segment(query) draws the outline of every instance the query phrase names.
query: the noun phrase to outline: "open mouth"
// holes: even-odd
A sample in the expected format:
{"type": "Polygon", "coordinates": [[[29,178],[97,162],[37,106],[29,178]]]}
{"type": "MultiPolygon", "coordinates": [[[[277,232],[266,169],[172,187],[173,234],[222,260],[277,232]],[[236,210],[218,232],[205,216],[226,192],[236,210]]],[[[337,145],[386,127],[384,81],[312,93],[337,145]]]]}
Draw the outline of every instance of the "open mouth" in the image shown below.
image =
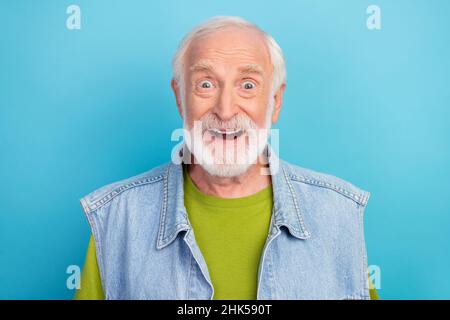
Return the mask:
{"type": "Polygon", "coordinates": [[[242,135],[245,131],[244,129],[228,130],[221,130],[213,128],[214,129],[209,129],[208,132],[213,136],[219,138],[230,140],[236,139],[242,135]]]}

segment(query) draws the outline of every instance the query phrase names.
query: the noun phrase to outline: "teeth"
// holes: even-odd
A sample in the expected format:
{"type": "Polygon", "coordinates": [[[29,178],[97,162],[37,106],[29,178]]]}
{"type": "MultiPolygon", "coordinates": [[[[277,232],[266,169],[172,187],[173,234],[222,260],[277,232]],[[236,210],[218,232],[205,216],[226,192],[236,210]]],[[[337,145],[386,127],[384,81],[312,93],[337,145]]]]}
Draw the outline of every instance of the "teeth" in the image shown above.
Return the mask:
{"type": "Polygon", "coordinates": [[[215,132],[213,133],[224,134],[234,134],[241,131],[243,130],[239,129],[232,131],[224,131],[216,129],[211,129],[209,130],[215,132]]]}
{"type": "Polygon", "coordinates": [[[236,138],[243,134],[244,132],[244,130],[243,129],[239,129],[231,131],[223,131],[216,129],[209,129],[208,131],[212,134],[217,137],[220,137],[224,139],[231,139],[236,137],[236,138]]]}

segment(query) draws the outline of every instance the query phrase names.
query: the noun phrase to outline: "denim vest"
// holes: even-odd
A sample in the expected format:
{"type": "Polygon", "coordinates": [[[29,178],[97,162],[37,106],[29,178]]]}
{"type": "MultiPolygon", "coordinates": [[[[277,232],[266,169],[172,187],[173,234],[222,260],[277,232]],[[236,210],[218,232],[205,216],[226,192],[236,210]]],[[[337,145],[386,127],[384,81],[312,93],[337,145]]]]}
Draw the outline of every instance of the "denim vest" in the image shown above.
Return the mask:
{"type": "MultiPolygon", "coordinates": [[[[184,205],[182,164],[171,161],[136,176],[104,186],[79,199],[88,220],[94,237],[98,263],[105,299],[213,299],[214,290],[205,260],[195,240],[195,236],[184,205]]],[[[269,160],[273,191],[273,209],[269,231],[260,261],[257,282],[257,299],[370,299],[369,294],[366,247],[364,238],[363,215],[370,193],[336,177],[296,166],[280,159],[272,151],[269,160]]]]}

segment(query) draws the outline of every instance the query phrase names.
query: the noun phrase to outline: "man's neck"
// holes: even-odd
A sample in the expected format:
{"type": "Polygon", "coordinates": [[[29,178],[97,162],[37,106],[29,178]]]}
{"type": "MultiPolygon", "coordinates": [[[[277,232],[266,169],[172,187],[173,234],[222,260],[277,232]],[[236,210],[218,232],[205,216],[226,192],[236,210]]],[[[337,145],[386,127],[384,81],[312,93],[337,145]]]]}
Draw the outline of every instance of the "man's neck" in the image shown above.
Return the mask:
{"type": "Polygon", "coordinates": [[[252,195],[268,187],[271,183],[270,175],[265,175],[261,174],[264,165],[259,160],[242,175],[234,177],[222,177],[210,175],[201,165],[193,163],[188,165],[188,173],[192,180],[199,190],[206,194],[207,194],[222,198],[238,198],[252,195]]]}

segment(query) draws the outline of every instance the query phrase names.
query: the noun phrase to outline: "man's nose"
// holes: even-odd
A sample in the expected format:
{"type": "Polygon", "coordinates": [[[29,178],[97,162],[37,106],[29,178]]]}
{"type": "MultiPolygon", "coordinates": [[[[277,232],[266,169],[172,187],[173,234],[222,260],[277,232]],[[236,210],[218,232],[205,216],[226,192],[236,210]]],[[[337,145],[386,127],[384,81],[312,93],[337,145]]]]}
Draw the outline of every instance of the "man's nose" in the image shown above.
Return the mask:
{"type": "Polygon", "coordinates": [[[221,120],[226,121],[230,120],[234,116],[238,113],[238,107],[231,86],[224,86],[221,91],[217,102],[215,106],[214,111],[221,120]]]}

